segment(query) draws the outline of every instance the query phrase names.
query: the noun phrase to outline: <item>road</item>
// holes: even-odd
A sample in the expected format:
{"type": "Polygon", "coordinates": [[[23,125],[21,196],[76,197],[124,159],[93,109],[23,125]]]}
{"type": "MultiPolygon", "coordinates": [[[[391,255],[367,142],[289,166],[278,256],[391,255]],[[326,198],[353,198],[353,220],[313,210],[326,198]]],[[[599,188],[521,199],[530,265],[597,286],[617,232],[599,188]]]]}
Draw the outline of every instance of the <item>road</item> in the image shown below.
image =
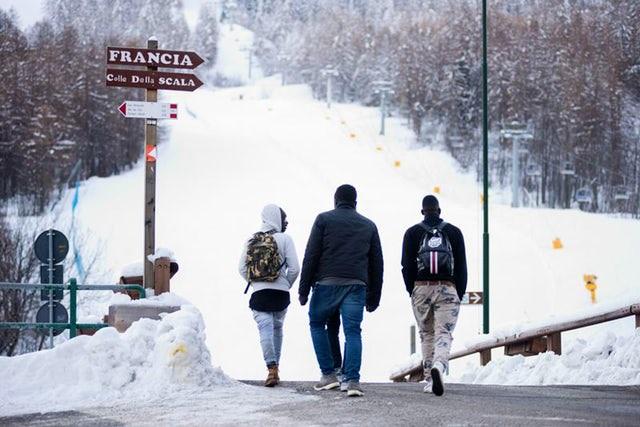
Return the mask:
{"type": "MultiPolygon", "coordinates": [[[[187,408],[170,405],[151,405],[126,408],[91,408],[87,410],[25,415],[0,418],[0,426],[84,425],[101,426],[145,425],[247,425],[264,426],[289,425],[330,426],[350,425],[417,426],[433,425],[450,426],[482,425],[491,426],[553,426],[564,425],[640,426],[640,387],[578,386],[514,387],[449,384],[444,397],[421,393],[421,384],[364,384],[365,398],[348,398],[338,391],[318,392],[311,391],[311,383],[290,382],[281,385],[303,394],[316,395],[317,399],[291,404],[280,404],[247,417],[233,418],[206,409],[206,396],[200,401],[196,398],[187,408]]],[[[238,405],[242,405],[242,396],[236,396],[238,405]]]]}

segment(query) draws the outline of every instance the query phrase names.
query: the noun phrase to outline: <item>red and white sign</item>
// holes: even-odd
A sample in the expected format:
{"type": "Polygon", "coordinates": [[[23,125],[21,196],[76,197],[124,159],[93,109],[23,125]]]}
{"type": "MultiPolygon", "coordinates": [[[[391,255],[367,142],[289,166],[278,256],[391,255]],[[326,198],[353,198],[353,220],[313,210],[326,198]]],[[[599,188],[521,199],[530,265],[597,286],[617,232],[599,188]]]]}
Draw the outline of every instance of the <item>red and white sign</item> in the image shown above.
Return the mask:
{"type": "Polygon", "coordinates": [[[140,101],[124,101],[118,108],[118,109],[122,115],[128,118],[164,119],[177,119],[178,115],[178,105],[174,103],[148,102],[140,101]]]}
{"type": "Polygon", "coordinates": [[[155,162],[157,157],[157,147],[154,145],[149,145],[146,145],[146,149],[145,151],[146,157],[146,161],[149,162],[155,162]]]}

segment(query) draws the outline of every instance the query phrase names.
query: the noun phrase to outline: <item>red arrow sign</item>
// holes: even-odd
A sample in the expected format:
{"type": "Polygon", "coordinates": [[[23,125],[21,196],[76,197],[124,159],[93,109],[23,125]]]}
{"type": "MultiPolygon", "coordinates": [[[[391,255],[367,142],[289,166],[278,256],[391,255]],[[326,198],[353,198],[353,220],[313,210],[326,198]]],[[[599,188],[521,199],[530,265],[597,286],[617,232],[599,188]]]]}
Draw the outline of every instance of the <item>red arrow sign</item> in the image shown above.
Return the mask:
{"type": "Polygon", "coordinates": [[[107,69],[106,74],[106,85],[117,87],[131,87],[162,90],[194,91],[204,84],[194,74],[182,73],[176,73],[149,71],[143,71],[119,69],[107,69]]]}
{"type": "Polygon", "coordinates": [[[132,48],[122,47],[107,47],[107,64],[114,65],[122,65],[151,67],[170,68],[193,69],[205,62],[197,53],[189,51],[176,51],[132,48]]]}
{"type": "Polygon", "coordinates": [[[125,100],[118,108],[122,115],[126,117],[127,105],[126,101],[125,100]]]}

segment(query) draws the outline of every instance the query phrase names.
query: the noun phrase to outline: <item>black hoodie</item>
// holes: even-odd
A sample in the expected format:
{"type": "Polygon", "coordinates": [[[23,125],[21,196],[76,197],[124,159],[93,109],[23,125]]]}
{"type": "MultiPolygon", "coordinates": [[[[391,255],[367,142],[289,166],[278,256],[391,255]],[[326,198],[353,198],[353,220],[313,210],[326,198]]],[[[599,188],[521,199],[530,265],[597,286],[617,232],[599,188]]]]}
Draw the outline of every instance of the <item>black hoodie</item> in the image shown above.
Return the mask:
{"type": "MultiPolygon", "coordinates": [[[[460,230],[451,224],[447,223],[442,231],[446,234],[451,244],[454,260],[454,276],[446,276],[428,277],[426,272],[418,273],[417,262],[417,254],[423,239],[426,232],[425,228],[419,224],[414,225],[405,232],[403,243],[402,260],[402,272],[407,292],[411,295],[413,291],[415,281],[424,280],[448,280],[454,282],[459,297],[461,300],[466,290],[467,282],[467,270],[465,248],[463,236],[460,230]]],[[[422,222],[430,226],[434,226],[442,222],[438,215],[428,215],[422,222]]]]}

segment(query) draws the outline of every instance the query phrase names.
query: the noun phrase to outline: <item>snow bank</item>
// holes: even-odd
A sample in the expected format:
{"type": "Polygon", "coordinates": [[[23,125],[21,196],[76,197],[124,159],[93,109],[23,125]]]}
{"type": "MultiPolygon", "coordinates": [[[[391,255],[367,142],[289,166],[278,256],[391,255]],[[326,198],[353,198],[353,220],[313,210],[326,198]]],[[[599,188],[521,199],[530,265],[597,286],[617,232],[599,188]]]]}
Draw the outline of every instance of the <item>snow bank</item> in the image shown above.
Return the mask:
{"type": "Polygon", "coordinates": [[[0,389],[0,413],[4,414],[88,406],[109,402],[129,400],[147,400],[178,391],[233,383],[221,370],[212,367],[210,354],[205,344],[204,323],[201,315],[195,307],[186,304],[180,311],[164,315],[161,320],[143,319],[135,323],[124,333],[120,334],[113,328],[106,328],[99,331],[92,337],[80,336],[64,343],[53,349],[10,358],[0,356],[0,376],[3,380],[3,385],[0,389]]]}
{"type": "Polygon", "coordinates": [[[562,355],[555,355],[552,351],[531,357],[516,356],[497,359],[482,367],[467,366],[467,370],[456,382],[482,384],[521,385],[640,385],[640,327],[632,334],[627,336],[617,335],[610,331],[600,333],[588,341],[580,338],[573,341],[562,355]]]}
{"type": "Polygon", "coordinates": [[[526,332],[537,330],[542,328],[560,323],[570,322],[600,315],[623,308],[627,308],[632,305],[640,303],[640,288],[634,288],[626,291],[616,298],[606,302],[598,303],[588,307],[568,313],[552,315],[545,318],[527,322],[516,322],[508,323],[499,327],[495,328],[493,332],[489,334],[482,334],[464,341],[465,348],[470,348],[477,345],[488,343],[493,343],[503,339],[515,336],[519,336],[526,332]]]}

